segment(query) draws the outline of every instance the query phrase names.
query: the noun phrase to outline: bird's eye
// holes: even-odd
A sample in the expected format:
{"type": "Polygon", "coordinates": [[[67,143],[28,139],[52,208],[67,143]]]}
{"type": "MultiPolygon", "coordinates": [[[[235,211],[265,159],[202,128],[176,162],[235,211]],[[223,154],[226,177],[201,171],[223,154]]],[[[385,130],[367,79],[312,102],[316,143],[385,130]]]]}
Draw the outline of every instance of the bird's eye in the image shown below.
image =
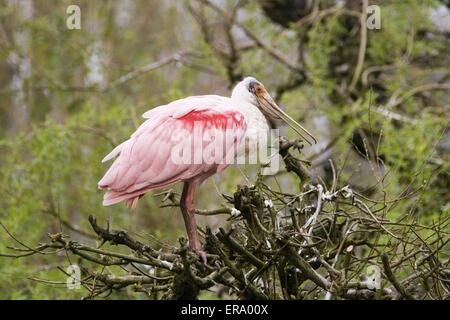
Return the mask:
{"type": "Polygon", "coordinates": [[[259,94],[263,93],[264,90],[261,84],[257,83],[253,82],[255,83],[251,83],[249,87],[249,91],[253,93],[254,94],[259,94]]]}

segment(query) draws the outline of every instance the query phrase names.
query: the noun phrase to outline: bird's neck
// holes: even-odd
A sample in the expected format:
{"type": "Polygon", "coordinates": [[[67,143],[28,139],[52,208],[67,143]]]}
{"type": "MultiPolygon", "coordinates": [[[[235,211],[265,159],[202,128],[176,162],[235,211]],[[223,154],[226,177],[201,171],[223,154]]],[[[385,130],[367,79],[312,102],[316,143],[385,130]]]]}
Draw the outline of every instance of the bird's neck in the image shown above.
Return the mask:
{"type": "Polygon", "coordinates": [[[256,106],[252,103],[246,99],[244,99],[240,96],[232,95],[231,98],[231,105],[235,108],[236,108],[245,115],[246,118],[258,115],[260,112],[257,106],[256,106]]]}
{"type": "Polygon", "coordinates": [[[269,129],[266,117],[264,115],[257,106],[249,102],[245,101],[240,101],[238,105],[239,105],[239,109],[244,115],[246,119],[247,125],[248,128],[261,133],[265,132],[269,129]]]}

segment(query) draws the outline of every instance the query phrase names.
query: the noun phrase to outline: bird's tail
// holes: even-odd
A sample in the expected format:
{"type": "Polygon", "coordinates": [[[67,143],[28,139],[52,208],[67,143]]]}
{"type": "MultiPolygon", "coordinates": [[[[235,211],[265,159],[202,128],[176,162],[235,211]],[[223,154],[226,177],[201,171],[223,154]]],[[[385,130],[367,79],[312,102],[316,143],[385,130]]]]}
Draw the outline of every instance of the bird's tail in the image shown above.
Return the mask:
{"type": "Polygon", "coordinates": [[[137,207],[138,201],[143,195],[139,196],[129,199],[126,200],[126,206],[131,209],[135,209],[137,207]]]}
{"type": "Polygon", "coordinates": [[[103,205],[105,206],[109,206],[118,203],[122,201],[125,201],[128,208],[133,209],[137,207],[138,201],[143,195],[144,191],[139,191],[131,193],[124,193],[110,190],[105,193],[103,201],[103,205]]]}

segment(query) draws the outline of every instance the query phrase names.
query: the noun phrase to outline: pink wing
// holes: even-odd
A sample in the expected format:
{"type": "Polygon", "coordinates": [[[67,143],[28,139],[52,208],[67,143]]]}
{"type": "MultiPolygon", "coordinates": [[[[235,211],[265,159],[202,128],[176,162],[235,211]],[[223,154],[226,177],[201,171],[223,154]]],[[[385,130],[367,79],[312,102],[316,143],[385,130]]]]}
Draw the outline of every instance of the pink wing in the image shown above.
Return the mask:
{"type": "Polygon", "coordinates": [[[139,197],[151,190],[168,186],[177,182],[196,179],[200,182],[216,172],[222,170],[230,163],[224,159],[231,154],[235,154],[238,146],[245,134],[246,128],[246,123],[244,115],[231,106],[229,98],[211,95],[190,97],[178,100],[166,105],[155,108],[145,113],[143,118],[149,118],[132,135],[130,139],[117,146],[112,152],[103,159],[104,162],[118,156],[104,176],[98,183],[99,188],[108,190],[104,197],[103,205],[111,205],[127,199],[127,206],[135,207],[139,197]],[[212,157],[203,156],[204,152],[211,152],[212,157]]]}

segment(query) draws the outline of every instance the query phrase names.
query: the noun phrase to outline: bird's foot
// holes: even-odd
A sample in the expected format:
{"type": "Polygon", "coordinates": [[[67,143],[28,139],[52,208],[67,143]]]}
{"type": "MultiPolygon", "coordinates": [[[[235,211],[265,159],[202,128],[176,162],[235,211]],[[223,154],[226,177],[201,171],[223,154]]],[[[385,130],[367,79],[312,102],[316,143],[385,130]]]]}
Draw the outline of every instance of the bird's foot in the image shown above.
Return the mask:
{"type": "Polygon", "coordinates": [[[207,257],[205,251],[202,250],[204,249],[200,249],[195,248],[191,249],[201,258],[202,261],[206,266],[207,262],[207,257]]]}

